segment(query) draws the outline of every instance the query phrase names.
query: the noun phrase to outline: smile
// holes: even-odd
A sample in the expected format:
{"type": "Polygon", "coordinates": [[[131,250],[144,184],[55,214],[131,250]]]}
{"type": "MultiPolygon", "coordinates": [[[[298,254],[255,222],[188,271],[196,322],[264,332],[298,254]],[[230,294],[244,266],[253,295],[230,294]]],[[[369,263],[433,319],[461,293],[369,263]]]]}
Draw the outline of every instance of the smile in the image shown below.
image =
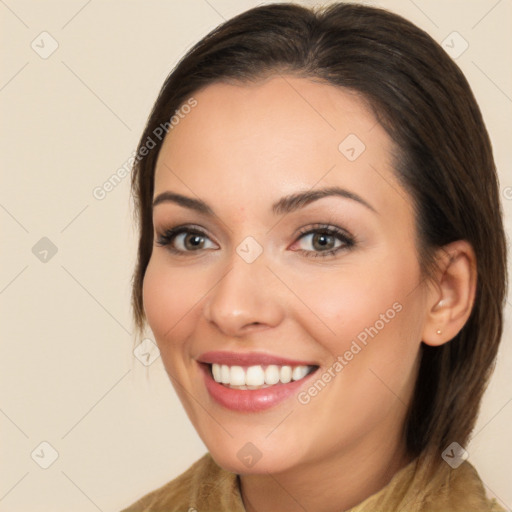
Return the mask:
{"type": "Polygon", "coordinates": [[[285,384],[302,379],[317,368],[313,366],[297,366],[293,367],[288,365],[281,366],[275,365],[257,365],[248,367],[211,364],[211,370],[214,381],[235,389],[250,390],[261,389],[275,385],[279,383],[285,384]]]}
{"type": "Polygon", "coordinates": [[[258,412],[276,406],[288,398],[296,395],[318,369],[318,365],[309,361],[298,361],[267,354],[253,353],[209,352],[202,355],[198,360],[200,370],[203,374],[205,386],[210,396],[217,404],[234,411],[241,412],[258,412]]]}

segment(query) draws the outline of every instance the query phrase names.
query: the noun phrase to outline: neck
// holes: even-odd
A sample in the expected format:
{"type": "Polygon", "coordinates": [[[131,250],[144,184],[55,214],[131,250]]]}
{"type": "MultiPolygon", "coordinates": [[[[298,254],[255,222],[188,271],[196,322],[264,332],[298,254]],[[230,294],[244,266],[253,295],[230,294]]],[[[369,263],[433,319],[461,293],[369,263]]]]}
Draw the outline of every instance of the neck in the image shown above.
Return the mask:
{"type": "Polygon", "coordinates": [[[346,451],[278,473],[239,475],[240,489],[246,512],[295,512],[299,511],[336,512],[349,510],[387,485],[395,474],[413,459],[405,454],[402,444],[393,443],[386,445],[382,442],[375,446],[358,446],[346,451]]]}

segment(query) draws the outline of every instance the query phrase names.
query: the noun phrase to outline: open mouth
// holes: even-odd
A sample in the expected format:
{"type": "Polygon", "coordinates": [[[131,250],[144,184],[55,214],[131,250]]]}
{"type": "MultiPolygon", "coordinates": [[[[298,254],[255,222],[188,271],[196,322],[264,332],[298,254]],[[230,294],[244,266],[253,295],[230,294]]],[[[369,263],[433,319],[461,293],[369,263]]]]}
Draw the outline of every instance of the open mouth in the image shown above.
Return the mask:
{"type": "Polygon", "coordinates": [[[318,369],[319,367],[315,365],[301,366],[279,365],[262,365],[244,366],[219,364],[215,363],[211,364],[207,364],[211,377],[218,383],[228,388],[242,390],[256,390],[279,385],[287,384],[293,381],[298,381],[303,379],[318,369]]]}

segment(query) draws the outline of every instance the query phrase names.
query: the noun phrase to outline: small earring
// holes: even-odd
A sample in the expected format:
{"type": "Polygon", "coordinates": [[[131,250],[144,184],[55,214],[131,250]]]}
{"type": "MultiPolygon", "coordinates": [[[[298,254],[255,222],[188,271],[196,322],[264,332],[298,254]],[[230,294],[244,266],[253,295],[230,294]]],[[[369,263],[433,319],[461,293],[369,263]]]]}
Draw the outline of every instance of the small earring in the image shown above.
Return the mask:
{"type": "Polygon", "coordinates": [[[440,300],[438,303],[438,307],[441,307],[443,305],[444,301],[444,299],[440,300]]]}
{"type": "Polygon", "coordinates": [[[441,330],[438,329],[436,332],[439,336],[441,334],[441,330]]]}

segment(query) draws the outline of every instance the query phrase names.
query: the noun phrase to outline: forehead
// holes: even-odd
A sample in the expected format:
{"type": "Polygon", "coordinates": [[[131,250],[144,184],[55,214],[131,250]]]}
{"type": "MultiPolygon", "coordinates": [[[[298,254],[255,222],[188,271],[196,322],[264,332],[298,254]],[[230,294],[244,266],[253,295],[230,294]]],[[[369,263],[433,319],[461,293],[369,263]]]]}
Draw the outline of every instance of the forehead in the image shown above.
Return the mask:
{"type": "Polygon", "coordinates": [[[261,190],[267,191],[270,203],[273,198],[302,189],[310,189],[316,184],[345,186],[366,197],[378,208],[396,200],[398,184],[395,179],[392,164],[394,145],[362,98],[356,93],[327,84],[293,76],[279,75],[254,83],[233,84],[215,83],[193,94],[197,104],[167,135],[157,161],[155,177],[155,195],[169,188],[188,194],[193,193],[202,197],[221,197],[235,188],[241,201],[249,204],[255,195],[261,202],[261,190]]]}

